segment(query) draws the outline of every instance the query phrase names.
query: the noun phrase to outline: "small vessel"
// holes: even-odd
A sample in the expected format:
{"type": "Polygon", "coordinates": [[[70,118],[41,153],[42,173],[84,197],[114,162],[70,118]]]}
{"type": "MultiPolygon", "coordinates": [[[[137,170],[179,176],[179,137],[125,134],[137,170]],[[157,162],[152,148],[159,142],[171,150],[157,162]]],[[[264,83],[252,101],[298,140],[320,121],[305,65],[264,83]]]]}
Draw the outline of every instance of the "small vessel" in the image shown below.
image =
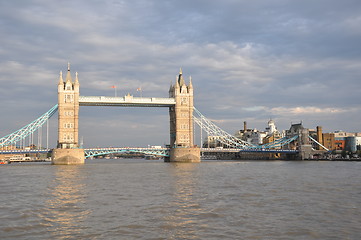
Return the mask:
{"type": "Polygon", "coordinates": [[[25,157],[20,155],[16,155],[14,156],[9,158],[8,161],[11,162],[28,162],[34,160],[30,157],[25,157]]]}
{"type": "Polygon", "coordinates": [[[10,164],[10,161],[8,160],[0,160],[0,164],[10,164]]]}

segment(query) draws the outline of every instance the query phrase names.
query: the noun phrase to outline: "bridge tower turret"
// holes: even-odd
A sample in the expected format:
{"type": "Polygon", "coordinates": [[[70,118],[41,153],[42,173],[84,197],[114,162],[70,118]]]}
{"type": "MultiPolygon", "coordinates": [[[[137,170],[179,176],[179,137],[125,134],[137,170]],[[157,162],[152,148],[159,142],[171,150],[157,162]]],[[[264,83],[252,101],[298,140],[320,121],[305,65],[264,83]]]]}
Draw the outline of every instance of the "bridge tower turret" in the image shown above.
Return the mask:
{"type": "Polygon", "coordinates": [[[78,73],[76,73],[76,78],[73,83],[70,70],[70,65],[68,62],[68,68],[66,78],[64,83],[61,71],[58,84],[58,134],[57,149],[53,149],[52,162],[54,164],[80,164],[84,163],[84,151],[81,149],[77,149],[79,148],[78,139],[78,130],[79,108],[79,90],[80,86],[78,78],[78,73]]]}
{"type": "Polygon", "coordinates": [[[169,92],[169,96],[175,99],[176,105],[169,108],[170,120],[170,146],[171,148],[169,161],[174,162],[200,162],[200,149],[194,146],[193,131],[193,108],[194,92],[191,77],[187,86],[185,82],[183,76],[182,70],[181,68],[175,84],[176,85],[171,85],[169,92]]]}

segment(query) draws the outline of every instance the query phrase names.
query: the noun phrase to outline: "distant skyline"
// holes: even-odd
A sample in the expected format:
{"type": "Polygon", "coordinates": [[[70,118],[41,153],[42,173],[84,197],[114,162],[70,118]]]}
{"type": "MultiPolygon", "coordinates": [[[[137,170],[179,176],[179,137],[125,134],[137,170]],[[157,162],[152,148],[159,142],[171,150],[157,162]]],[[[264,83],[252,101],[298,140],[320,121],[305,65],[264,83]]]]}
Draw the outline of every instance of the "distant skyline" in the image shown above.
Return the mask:
{"type": "MultiPolygon", "coordinates": [[[[110,1],[82,0],[75,1],[17,0],[19,1],[0,1],[0,99],[1,103],[0,138],[33,121],[57,103],[57,83],[60,71],[65,72],[69,61],[73,78],[79,73],[80,95],[95,95],[114,96],[116,87],[116,96],[123,96],[129,93],[135,96],[154,97],[168,97],[169,84],[173,83],[181,67],[186,81],[191,75],[195,93],[195,105],[197,109],[223,129],[232,134],[243,127],[243,122],[247,121],[247,127],[264,130],[270,117],[274,120],[279,130],[289,129],[291,123],[303,122],[304,127],[313,128],[321,124],[325,133],[340,130],[351,132],[361,132],[359,121],[361,117],[361,89],[360,85],[361,69],[361,2],[356,0],[306,0],[302,1],[280,0],[248,1],[222,0],[166,0],[110,1]]],[[[84,140],[85,146],[135,146],[162,145],[169,142],[169,117],[167,108],[120,108],[80,107],[80,135],[84,140]]],[[[51,145],[56,145],[56,116],[51,121],[51,145]]]]}

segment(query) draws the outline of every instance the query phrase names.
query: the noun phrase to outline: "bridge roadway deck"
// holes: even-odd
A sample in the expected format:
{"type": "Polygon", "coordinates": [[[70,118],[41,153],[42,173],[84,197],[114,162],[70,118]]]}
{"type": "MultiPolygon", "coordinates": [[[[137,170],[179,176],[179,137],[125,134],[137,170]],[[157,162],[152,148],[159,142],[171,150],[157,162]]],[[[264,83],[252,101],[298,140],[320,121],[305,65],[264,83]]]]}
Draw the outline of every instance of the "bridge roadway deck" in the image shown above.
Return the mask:
{"type": "MultiPolygon", "coordinates": [[[[201,152],[245,152],[268,153],[282,153],[295,154],[299,152],[298,150],[294,150],[272,149],[244,149],[216,148],[201,148],[201,152]]],[[[123,152],[128,151],[145,152],[147,153],[165,151],[163,152],[169,151],[169,148],[147,148],[125,147],[123,148],[92,148],[84,149],[84,151],[89,151],[87,152],[96,151],[103,151],[104,153],[109,152],[117,152],[115,151],[123,152]]],[[[52,152],[52,149],[19,149],[15,150],[0,150],[0,154],[15,154],[36,153],[47,153],[52,152]]]]}
{"type": "Polygon", "coordinates": [[[52,152],[52,149],[18,149],[14,150],[0,150],[0,154],[19,154],[36,153],[48,153],[52,152]]]}
{"type": "Polygon", "coordinates": [[[126,95],[128,96],[120,97],[98,96],[79,96],[79,106],[110,106],[131,107],[170,107],[175,105],[175,98],[150,98],[138,97],[134,97],[130,95],[126,95]]]}
{"type": "Polygon", "coordinates": [[[243,149],[231,148],[201,148],[201,152],[241,152],[260,153],[284,153],[295,154],[299,152],[298,150],[294,150],[278,149],[274,149],[256,148],[243,149]]]}

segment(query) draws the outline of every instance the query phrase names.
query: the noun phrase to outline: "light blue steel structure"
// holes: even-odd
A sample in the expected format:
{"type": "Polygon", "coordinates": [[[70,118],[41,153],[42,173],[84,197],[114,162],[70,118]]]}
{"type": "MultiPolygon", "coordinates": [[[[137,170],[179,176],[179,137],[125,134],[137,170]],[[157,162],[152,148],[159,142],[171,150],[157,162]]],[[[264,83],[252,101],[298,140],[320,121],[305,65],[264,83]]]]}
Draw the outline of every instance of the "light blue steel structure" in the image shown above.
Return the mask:
{"type": "Polygon", "coordinates": [[[258,149],[270,149],[281,148],[281,147],[290,143],[295,140],[300,136],[296,135],[294,137],[288,138],[284,137],[280,139],[278,139],[273,142],[262,145],[255,147],[258,149]]]}
{"type": "Polygon", "coordinates": [[[91,157],[105,155],[119,153],[141,153],[150,155],[163,156],[161,157],[168,156],[169,156],[169,148],[131,148],[127,147],[129,148],[100,148],[84,149],[86,159],[91,157]]]}
{"type": "Polygon", "coordinates": [[[39,153],[51,153],[52,151],[52,149],[48,149],[44,148],[45,149],[22,149],[6,150],[0,150],[0,154],[22,154],[39,153]]]}
{"type": "Polygon", "coordinates": [[[310,139],[314,142],[320,146],[325,150],[329,152],[330,150],[316,140],[310,136],[308,136],[309,138],[310,139]]]}
{"type": "MultiPolygon", "coordinates": [[[[125,148],[94,148],[84,149],[85,154],[85,158],[89,158],[91,157],[111,154],[120,153],[141,153],[150,155],[161,156],[169,156],[169,148],[133,148],[127,147],[125,148]]],[[[43,148],[45,149],[27,149],[5,150],[0,150],[0,154],[20,154],[41,153],[51,153],[53,149],[47,149],[43,148]]]]}
{"type": "Polygon", "coordinates": [[[290,143],[298,138],[298,135],[291,138],[285,138],[287,137],[282,138],[270,143],[262,145],[255,145],[248,142],[242,140],[226,132],[217,126],[212,122],[201,114],[195,107],[194,110],[194,122],[198,124],[198,126],[205,130],[209,135],[219,137],[218,141],[230,148],[243,149],[249,150],[264,149],[272,149],[279,148],[290,143]]]}
{"type": "MultiPolygon", "coordinates": [[[[233,149],[253,151],[258,151],[264,149],[272,149],[279,148],[297,139],[298,135],[288,139],[284,138],[277,140],[274,142],[263,145],[255,145],[237,138],[221,129],[204,116],[194,107],[194,122],[196,123],[209,134],[213,136],[218,136],[220,142],[233,149]]],[[[43,126],[46,122],[58,109],[58,105],[56,105],[36,120],[11,134],[8,135],[0,139],[0,148],[11,145],[13,145],[22,140],[43,126]]],[[[141,106],[145,104],[152,106],[169,106],[174,104],[172,99],[152,98],[147,99],[135,98],[131,99],[131,101],[123,100],[123,98],[114,98],[102,97],[103,102],[99,105],[105,106],[141,106]]],[[[92,149],[85,149],[85,157],[89,157],[109,154],[113,153],[130,152],[135,152],[163,156],[169,156],[169,148],[94,148],[92,149]]],[[[82,97],[81,102],[83,106],[95,105],[94,101],[99,104],[99,100],[94,97],[82,97]]],[[[38,152],[50,152],[50,149],[44,149],[40,150],[13,150],[11,153],[30,153],[31,151],[38,152]]],[[[0,154],[10,153],[9,151],[0,151],[0,154]]]]}
{"type": "MultiPolygon", "coordinates": [[[[126,148],[96,148],[84,149],[85,154],[85,158],[90,158],[92,157],[106,155],[120,153],[140,153],[148,155],[153,155],[163,157],[169,156],[169,148],[157,148],[159,149],[151,148],[132,148],[128,147],[126,148]]],[[[278,149],[269,149],[251,148],[247,149],[225,148],[221,149],[213,148],[201,148],[201,152],[240,152],[273,153],[289,153],[294,154],[299,152],[298,150],[278,149]]],[[[41,153],[51,153],[53,149],[17,149],[15,150],[0,150],[0,154],[20,154],[41,153]]]]}
{"type": "Polygon", "coordinates": [[[220,138],[218,140],[230,148],[248,149],[249,148],[257,148],[257,146],[250,143],[242,140],[226,132],[217,126],[204,116],[194,107],[194,112],[193,119],[195,123],[196,123],[211,136],[216,136],[220,138]]]}
{"type": "Polygon", "coordinates": [[[54,106],[40,117],[29,124],[14,132],[4,137],[0,138],[0,148],[5,147],[11,145],[13,145],[22,140],[43,126],[49,118],[51,118],[53,115],[58,109],[58,104],[54,106]]]}

